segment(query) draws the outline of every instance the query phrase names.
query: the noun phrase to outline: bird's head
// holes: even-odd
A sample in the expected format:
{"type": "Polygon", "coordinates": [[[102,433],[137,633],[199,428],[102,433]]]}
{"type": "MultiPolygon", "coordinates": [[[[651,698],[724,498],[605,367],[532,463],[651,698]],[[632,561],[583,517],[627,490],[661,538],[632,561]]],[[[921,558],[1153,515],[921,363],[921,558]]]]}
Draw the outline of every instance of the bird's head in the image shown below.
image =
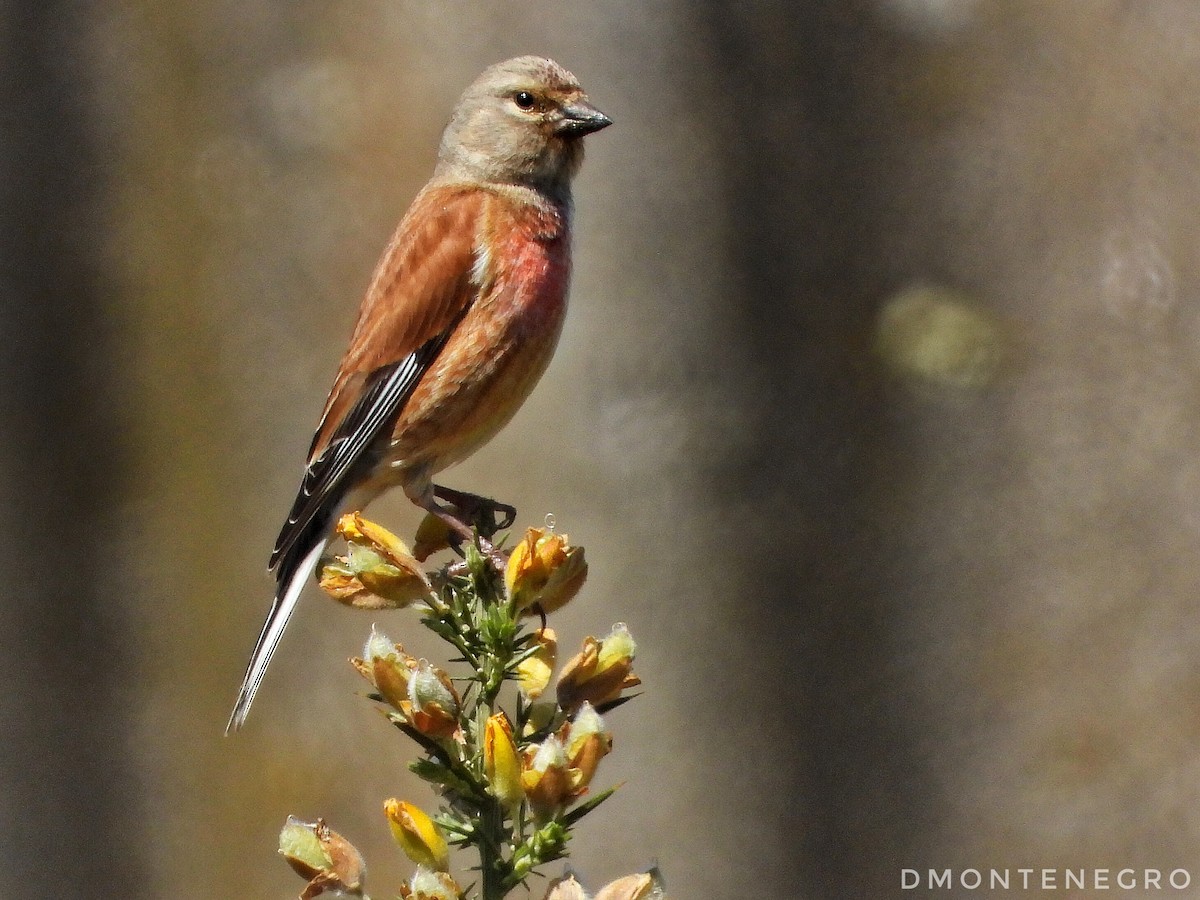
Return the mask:
{"type": "Polygon", "coordinates": [[[525,55],[489,67],[461,96],[443,136],[439,156],[438,172],[442,177],[482,182],[527,185],[557,195],[565,195],[583,159],[582,137],[610,125],[611,120],[591,104],[575,76],[552,60],[525,55]]]}

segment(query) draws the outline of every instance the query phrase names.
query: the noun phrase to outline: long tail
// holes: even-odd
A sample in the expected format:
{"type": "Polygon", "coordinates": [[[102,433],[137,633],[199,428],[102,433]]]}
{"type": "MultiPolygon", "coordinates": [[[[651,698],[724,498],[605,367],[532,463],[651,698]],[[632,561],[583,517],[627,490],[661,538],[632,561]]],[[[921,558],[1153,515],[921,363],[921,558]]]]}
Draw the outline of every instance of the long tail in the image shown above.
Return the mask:
{"type": "Polygon", "coordinates": [[[281,572],[276,595],[252,654],[234,707],[226,728],[226,735],[241,728],[249,712],[250,708],[272,656],[285,630],[302,590],[316,567],[327,541],[326,537],[321,537],[296,566],[286,573],[281,572]]]}

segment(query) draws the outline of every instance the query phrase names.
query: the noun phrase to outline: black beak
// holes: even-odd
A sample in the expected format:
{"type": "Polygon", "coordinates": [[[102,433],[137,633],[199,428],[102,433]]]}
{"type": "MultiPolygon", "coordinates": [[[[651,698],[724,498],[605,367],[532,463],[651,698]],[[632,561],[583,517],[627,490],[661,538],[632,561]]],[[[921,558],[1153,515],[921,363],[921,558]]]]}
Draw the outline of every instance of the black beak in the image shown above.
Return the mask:
{"type": "Polygon", "coordinates": [[[612,120],[585,100],[581,100],[562,107],[564,118],[555,125],[555,133],[565,137],[580,137],[600,130],[612,124],[612,120]]]}

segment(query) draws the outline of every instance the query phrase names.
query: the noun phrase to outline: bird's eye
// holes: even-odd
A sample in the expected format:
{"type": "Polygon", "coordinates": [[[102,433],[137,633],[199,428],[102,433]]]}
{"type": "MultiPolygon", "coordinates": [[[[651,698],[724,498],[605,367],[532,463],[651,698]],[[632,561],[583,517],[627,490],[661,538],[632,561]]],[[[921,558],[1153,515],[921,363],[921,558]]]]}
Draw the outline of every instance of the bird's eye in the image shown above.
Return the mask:
{"type": "Polygon", "coordinates": [[[533,94],[527,91],[518,91],[513,98],[514,102],[521,110],[530,110],[535,106],[536,100],[533,94]]]}

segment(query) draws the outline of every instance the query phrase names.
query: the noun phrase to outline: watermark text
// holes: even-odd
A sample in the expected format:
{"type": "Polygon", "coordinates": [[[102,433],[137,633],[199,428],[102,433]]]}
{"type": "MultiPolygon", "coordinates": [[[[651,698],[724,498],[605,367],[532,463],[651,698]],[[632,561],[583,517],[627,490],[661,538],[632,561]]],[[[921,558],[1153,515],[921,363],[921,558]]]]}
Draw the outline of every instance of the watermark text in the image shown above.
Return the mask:
{"type": "Polygon", "coordinates": [[[1170,890],[1181,891],[1192,887],[1191,871],[1184,868],[1165,869],[1153,868],[1068,868],[1052,867],[974,868],[901,868],[900,873],[901,890],[975,890],[998,891],[1113,890],[1170,890]]]}

